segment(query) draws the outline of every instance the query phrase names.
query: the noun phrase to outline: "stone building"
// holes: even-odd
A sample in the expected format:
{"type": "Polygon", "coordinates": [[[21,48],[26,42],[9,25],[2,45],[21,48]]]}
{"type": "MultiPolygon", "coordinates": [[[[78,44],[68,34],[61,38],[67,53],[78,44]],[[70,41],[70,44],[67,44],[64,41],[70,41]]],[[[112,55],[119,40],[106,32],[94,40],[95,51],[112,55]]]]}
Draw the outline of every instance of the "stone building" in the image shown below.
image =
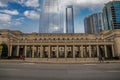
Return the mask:
{"type": "Polygon", "coordinates": [[[32,58],[46,59],[65,59],[69,59],[92,58],[96,58],[100,56],[102,56],[108,58],[117,57],[115,56],[120,57],[120,48],[119,50],[120,42],[120,29],[115,29],[117,30],[109,30],[103,31],[99,34],[83,34],[79,33],[73,34],[47,34],[29,33],[23,33],[19,31],[5,30],[0,30],[0,43],[6,43],[8,47],[8,56],[18,56],[21,54],[25,56],[27,58],[34,59],[32,58]]]}

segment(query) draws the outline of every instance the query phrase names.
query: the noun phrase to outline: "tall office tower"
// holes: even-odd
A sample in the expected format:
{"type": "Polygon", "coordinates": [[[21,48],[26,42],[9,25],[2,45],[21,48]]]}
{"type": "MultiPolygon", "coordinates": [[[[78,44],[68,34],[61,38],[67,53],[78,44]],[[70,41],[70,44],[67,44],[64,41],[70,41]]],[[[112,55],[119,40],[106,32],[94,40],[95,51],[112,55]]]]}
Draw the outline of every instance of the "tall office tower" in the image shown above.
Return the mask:
{"type": "Polygon", "coordinates": [[[104,29],[107,30],[120,29],[120,1],[118,0],[113,0],[115,1],[111,1],[104,5],[103,12],[103,19],[104,25],[104,29]]]}
{"type": "Polygon", "coordinates": [[[43,0],[42,10],[41,11],[40,16],[40,20],[39,33],[63,33],[63,25],[62,27],[61,23],[62,25],[61,20],[62,22],[61,17],[60,4],[61,0],[43,0]]]}
{"type": "Polygon", "coordinates": [[[89,16],[84,19],[85,33],[92,34],[97,34],[103,30],[103,19],[101,11],[100,13],[96,13],[89,16]]]}
{"type": "Polygon", "coordinates": [[[74,33],[74,20],[73,7],[72,5],[68,5],[66,8],[66,33],[74,33]]]}

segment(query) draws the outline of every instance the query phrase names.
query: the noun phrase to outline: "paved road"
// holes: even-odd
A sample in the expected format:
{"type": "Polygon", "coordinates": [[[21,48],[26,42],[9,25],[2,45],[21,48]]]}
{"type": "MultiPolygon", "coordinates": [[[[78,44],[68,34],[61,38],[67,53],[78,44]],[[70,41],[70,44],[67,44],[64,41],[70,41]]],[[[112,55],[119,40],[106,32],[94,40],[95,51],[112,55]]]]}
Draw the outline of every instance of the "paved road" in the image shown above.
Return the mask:
{"type": "Polygon", "coordinates": [[[0,63],[0,80],[120,80],[120,63],[109,63],[93,64],[44,64],[28,63],[0,63]]]}

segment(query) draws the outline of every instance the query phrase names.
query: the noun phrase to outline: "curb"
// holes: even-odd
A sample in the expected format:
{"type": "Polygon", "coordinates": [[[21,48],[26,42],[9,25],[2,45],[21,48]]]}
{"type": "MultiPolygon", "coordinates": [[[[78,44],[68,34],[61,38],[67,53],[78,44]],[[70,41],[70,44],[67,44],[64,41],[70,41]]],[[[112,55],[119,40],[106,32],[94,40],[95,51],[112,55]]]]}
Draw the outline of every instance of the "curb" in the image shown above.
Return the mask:
{"type": "Polygon", "coordinates": [[[78,61],[74,62],[70,62],[66,61],[67,62],[62,62],[48,61],[30,61],[24,60],[26,61],[20,60],[0,60],[0,63],[30,63],[43,64],[92,64],[90,63],[95,64],[102,63],[100,64],[104,63],[102,64],[107,63],[120,63],[120,60],[106,61],[101,62],[99,61],[87,61],[89,62],[85,61],[81,61],[77,62],[78,61]]]}

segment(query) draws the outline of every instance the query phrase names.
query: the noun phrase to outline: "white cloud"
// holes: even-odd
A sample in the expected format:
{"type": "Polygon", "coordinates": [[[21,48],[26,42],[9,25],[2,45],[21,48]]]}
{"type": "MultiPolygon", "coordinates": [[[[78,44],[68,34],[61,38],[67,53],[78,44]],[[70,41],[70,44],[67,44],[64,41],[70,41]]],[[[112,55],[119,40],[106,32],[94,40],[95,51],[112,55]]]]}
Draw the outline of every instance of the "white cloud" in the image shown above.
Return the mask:
{"type": "Polygon", "coordinates": [[[10,15],[6,14],[0,14],[0,21],[1,27],[5,27],[11,24],[11,21],[12,17],[10,15]]]}
{"type": "Polygon", "coordinates": [[[76,2],[74,2],[74,5],[79,7],[80,8],[87,8],[91,10],[93,10],[90,8],[94,8],[103,7],[103,5],[109,1],[112,1],[110,0],[76,0],[76,2]]]}
{"type": "Polygon", "coordinates": [[[29,6],[32,7],[39,7],[39,0],[27,0],[25,4],[25,5],[29,7],[29,6]]]}
{"type": "Polygon", "coordinates": [[[7,7],[8,6],[8,2],[18,2],[18,0],[0,0],[0,7],[7,7]]]}
{"type": "Polygon", "coordinates": [[[18,15],[20,13],[16,10],[0,10],[0,12],[1,12],[12,15],[18,15]]]}
{"type": "Polygon", "coordinates": [[[87,4],[92,4],[90,5],[95,4],[101,4],[105,3],[109,1],[112,1],[110,0],[66,0],[62,2],[62,5],[73,4],[77,4],[86,5],[87,7],[87,4]]]}
{"type": "Polygon", "coordinates": [[[40,16],[39,13],[38,13],[34,11],[25,11],[24,14],[27,18],[32,19],[39,19],[40,16]]]}
{"type": "MultiPolygon", "coordinates": [[[[98,4],[102,2],[99,0],[76,0],[76,3],[81,4],[87,4],[85,3],[94,4],[98,4]]],[[[103,0],[102,1],[103,3],[103,0]]]]}
{"type": "Polygon", "coordinates": [[[36,7],[34,8],[39,7],[39,0],[20,0],[17,2],[28,7],[36,7]]]}
{"type": "Polygon", "coordinates": [[[12,26],[17,26],[22,24],[22,20],[24,19],[19,18],[21,19],[12,19],[12,16],[7,14],[1,14],[0,12],[0,28],[2,28],[12,26]]]}
{"type": "Polygon", "coordinates": [[[0,7],[5,7],[8,6],[0,1],[0,7]]]}
{"type": "Polygon", "coordinates": [[[6,14],[0,14],[0,21],[6,22],[11,20],[11,16],[6,14]]]}

